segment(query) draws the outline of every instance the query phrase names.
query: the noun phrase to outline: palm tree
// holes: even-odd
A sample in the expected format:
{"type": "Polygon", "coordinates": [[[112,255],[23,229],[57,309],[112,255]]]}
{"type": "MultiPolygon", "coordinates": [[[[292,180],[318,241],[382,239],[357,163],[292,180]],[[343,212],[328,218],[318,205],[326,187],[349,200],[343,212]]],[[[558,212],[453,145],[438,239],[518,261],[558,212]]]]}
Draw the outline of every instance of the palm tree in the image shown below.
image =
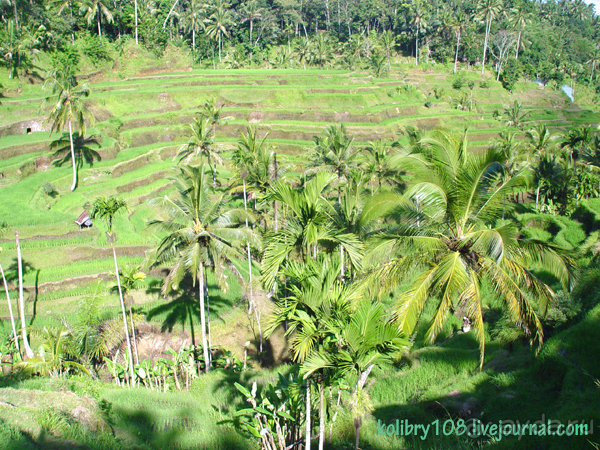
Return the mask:
{"type": "Polygon", "coordinates": [[[359,450],[360,429],[364,415],[372,410],[367,392],[364,386],[373,368],[386,364],[390,364],[394,355],[405,349],[409,348],[410,344],[397,326],[389,320],[389,316],[384,305],[378,302],[373,303],[368,299],[362,299],[357,307],[342,311],[345,315],[338,314],[334,320],[327,320],[324,334],[330,336],[335,345],[328,348],[322,347],[310,354],[303,363],[302,367],[306,378],[317,371],[328,370],[334,370],[337,377],[356,377],[356,384],[351,397],[351,404],[355,429],[355,449],[359,450]]]}
{"type": "Polygon", "coordinates": [[[126,312],[117,260],[115,245],[116,239],[116,234],[113,230],[113,221],[117,213],[127,210],[127,205],[125,201],[117,197],[99,197],[94,200],[90,216],[93,220],[97,218],[105,221],[107,228],[106,237],[112,248],[119,296],[122,312],[124,330],[126,339],[127,349],[129,360],[131,383],[135,383],[134,366],[132,354],[130,335],[129,335],[126,312]]]}
{"type": "MultiPolygon", "coordinates": [[[[275,311],[270,319],[267,333],[268,337],[282,324],[287,323],[286,336],[293,336],[291,345],[294,360],[301,363],[307,360],[314,352],[330,352],[338,345],[329,332],[330,322],[337,322],[350,315],[352,304],[358,300],[359,293],[355,287],[338,279],[339,267],[321,253],[320,257],[301,263],[291,262],[283,273],[289,278],[289,296],[277,302],[275,311]]],[[[315,368],[306,376],[309,387],[311,383],[308,377],[317,371],[315,380],[318,384],[320,406],[319,449],[323,449],[325,433],[326,402],[324,396],[325,383],[336,377],[332,366],[315,368]]],[[[307,425],[307,440],[310,435],[310,425],[307,425]]],[[[307,398],[307,411],[310,402],[307,398]]],[[[306,418],[311,417],[307,412],[306,418]]]]}
{"type": "Polygon", "coordinates": [[[509,20],[512,26],[518,29],[518,35],[516,47],[516,52],[515,59],[518,59],[520,49],[522,45],[522,40],[521,40],[523,29],[524,31],[525,26],[531,24],[532,20],[532,13],[526,12],[523,5],[519,8],[512,8],[509,13],[509,20]]]}
{"type": "Polygon", "coordinates": [[[206,101],[202,107],[201,114],[203,116],[209,120],[212,127],[213,139],[215,138],[216,134],[216,126],[224,124],[235,118],[232,116],[223,116],[223,104],[217,105],[217,101],[213,98],[206,101]]]}
{"type": "MultiPolygon", "coordinates": [[[[542,158],[550,152],[556,147],[556,141],[560,135],[552,134],[545,124],[538,124],[525,133],[525,134],[529,141],[529,145],[538,161],[541,162],[542,158]]],[[[542,177],[536,176],[537,183],[536,188],[536,199],[535,208],[538,209],[541,184],[542,177]]],[[[536,174],[539,170],[535,170],[536,174]]]]}
{"type": "MultiPolygon", "coordinates": [[[[19,351],[18,335],[16,330],[15,321],[12,308],[12,303],[10,297],[7,283],[3,269],[0,263],[0,274],[1,274],[6,296],[11,323],[13,335],[13,337],[17,351],[19,351]]],[[[5,222],[0,223],[0,237],[3,236],[8,226],[5,222]]],[[[2,248],[0,246],[0,253],[2,252],[2,248]]]]}
{"type": "Polygon", "coordinates": [[[502,0],[480,0],[477,6],[477,11],[476,18],[485,23],[485,35],[483,52],[482,63],[482,76],[484,73],[486,55],[490,30],[492,21],[502,12],[502,0]]]}
{"type": "Polygon", "coordinates": [[[468,22],[467,18],[464,12],[461,10],[456,13],[456,14],[449,17],[448,27],[455,33],[457,39],[455,56],[454,67],[453,72],[456,73],[457,69],[458,57],[460,44],[462,35],[464,32],[468,22]]]}
{"type": "Polygon", "coordinates": [[[15,238],[17,254],[18,285],[19,295],[19,310],[21,322],[21,328],[23,344],[23,349],[27,358],[32,358],[34,354],[29,344],[25,319],[25,306],[23,292],[23,268],[20,243],[18,232],[15,230],[15,238]]]}
{"type": "Polygon", "coordinates": [[[315,63],[321,68],[328,63],[331,58],[331,48],[327,36],[323,33],[319,33],[316,38],[312,43],[311,56],[311,62],[315,63]]]}
{"type": "Polygon", "coordinates": [[[504,112],[507,116],[506,125],[510,127],[521,128],[523,122],[531,112],[523,110],[523,104],[515,100],[511,106],[505,108],[504,112]]]}
{"type": "Polygon", "coordinates": [[[222,36],[228,37],[229,35],[227,29],[230,26],[235,25],[231,19],[231,12],[227,9],[230,5],[222,0],[218,0],[214,6],[213,4],[214,11],[208,18],[210,22],[206,27],[207,36],[218,40],[219,62],[221,62],[222,36]]]}
{"type": "Polygon", "coordinates": [[[592,53],[591,52],[590,59],[585,63],[591,66],[591,73],[590,75],[589,84],[591,84],[594,74],[595,69],[598,64],[600,61],[600,50],[597,46],[592,53]]]}
{"type": "Polygon", "coordinates": [[[191,0],[188,8],[183,16],[183,24],[185,29],[189,31],[190,29],[192,32],[192,48],[195,52],[196,37],[196,33],[202,29],[204,25],[202,19],[203,10],[204,4],[199,0],[191,0]]]}
{"type": "Polygon", "coordinates": [[[423,6],[420,2],[415,4],[413,14],[414,14],[410,22],[411,24],[415,26],[415,64],[418,65],[418,57],[419,45],[418,47],[419,39],[419,34],[422,29],[427,27],[427,20],[425,17],[425,9],[424,11],[423,6]]]}
{"type": "Polygon", "coordinates": [[[385,30],[380,36],[381,43],[386,52],[387,62],[388,68],[391,68],[390,56],[392,48],[395,44],[396,38],[391,30],[385,30]]]}
{"type": "Polygon", "coordinates": [[[501,152],[492,148],[481,154],[469,153],[466,136],[457,137],[443,132],[438,132],[423,141],[424,149],[420,153],[424,163],[415,181],[403,197],[376,198],[363,210],[363,216],[374,216],[378,209],[384,217],[390,212],[405,215],[407,221],[384,229],[374,238],[370,254],[370,258],[384,260],[383,264],[371,274],[373,280],[381,280],[383,288],[390,288],[404,280],[405,274],[416,269],[419,275],[400,297],[395,308],[395,320],[406,337],[412,334],[428,299],[437,306],[426,335],[427,342],[432,343],[440,331],[447,316],[453,310],[460,310],[470,317],[480,348],[480,368],[483,364],[485,343],[483,323],[481,286],[487,282],[504,302],[513,321],[522,327],[532,343],[542,344],[543,338],[542,325],[526,293],[533,292],[539,300],[539,309],[543,314],[554,293],[527,268],[533,264],[555,275],[568,288],[573,280],[573,261],[557,248],[538,240],[522,238],[514,222],[503,223],[498,220],[505,209],[510,210],[511,204],[505,201],[507,195],[527,183],[525,174],[518,174],[511,178],[502,177],[504,158],[501,152]],[[415,207],[415,197],[420,199],[419,209],[415,207]],[[421,226],[414,226],[418,217],[421,226]]]}
{"type": "Polygon", "coordinates": [[[94,122],[94,117],[87,109],[82,99],[90,95],[90,90],[87,83],[77,84],[70,68],[68,67],[61,71],[56,70],[50,73],[44,82],[43,89],[51,89],[51,96],[46,98],[45,103],[49,102],[52,97],[57,96],[56,103],[50,112],[47,121],[52,121],[51,133],[54,131],[61,131],[66,125],[69,133],[73,175],[73,181],[70,190],[74,191],[77,185],[77,174],[75,150],[73,139],[73,131],[72,122],[76,121],[80,131],[79,136],[84,137],[86,130],[85,120],[87,119],[92,126],[94,122]]]}
{"type": "Polygon", "coordinates": [[[311,168],[306,171],[307,174],[316,173],[323,170],[335,174],[338,182],[338,199],[341,194],[341,183],[347,180],[351,170],[358,166],[358,159],[360,155],[359,149],[354,144],[354,139],[348,136],[345,126],[342,124],[338,127],[332,125],[326,129],[323,136],[317,136],[313,137],[314,145],[312,152],[312,157],[311,168]]]}
{"type": "Polygon", "coordinates": [[[306,70],[306,62],[309,58],[312,45],[311,41],[307,37],[303,38],[301,37],[296,43],[295,50],[298,56],[298,60],[303,64],[304,70],[306,70]]]}
{"type": "Polygon", "coordinates": [[[264,253],[262,269],[262,281],[265,289],[271,290],[283,264],[288,261],[294,256],[299,256],[302,261],[317,257],[320,246],[332,250],[341,245],[348,256],[352,265],[357,268],[361,268],[361,260],[362,244],[354,234],[341,232],[334,227],[329,212],[333,207],[324,195],[324,191],[336,177],[325,172],[319,172],[315,177],[306,183],[303,187],[296,189],[281,179],[274,183],[269,192],[270,198],[281,203],[289,213],[285,225],[279,231],[268,236],[264,253]]]}
{"type": "Polygon", "coordinates": [[[171,200],[168,196],[151,200],[150,205],[160,204],[168,220],[152,220],[148,226],[156,227],[168,233],[161,241],[155,251],[156,257],[156,264],[173,263],[170,272],[163,282],[163,295],[178,287],[187,272],[194,277],[194,284],[198,281],[202,342],[206,373],[210,368],[209,347],[207,341],[207,326],[205,298],[205,269],[211,269],[220,288],[226,292],[228,289],[226,267],[241,279],[241,276],[233,264],[232,259],[243,256],[239,244],[245,241],[257,242],[254,233],[243,226],[245,218],[250,218],[244,210],[234,209],[222,212],[224,204],[222,196],[216,199],[211,198],[204,163],[199,167],[186,166],[180,168],[180,177],[172,179],[179,192],[177,198],[171,200]]]}
{"type": "Polygon", "coordinates": [[[187,164],[192,156],[198,156],[207,158],[208,165],[213,175],[213,187],[216,187],[217,181],[216,163],[222,164],[223,160],[219,155],[214,145],[214,135],[211,136],[210,119],[204,116],[203,117],[194,119],[194,123],[187,125],[189,134],[187,143],[181,146],[177,155],[181,160],[185,159],[187,164]]]}
{"type": "Polygon", "coordinates": [[[242,7],[242,12],[243,22],[248,21],[250,26],[249,29],[249,41],[250,45],[253,45],[253,41],[252,36],[254,19],[260,18],[262,13],[262,8],[260,8],[256,0],[247,0],[245,4],[242,7]]]}
{"type": "Polygon", "coordinates": [[[105,16],[104,17],[108,23],[113,23],[113,15],[108,6],[100,0],[83,0],[79,2],[80,9],[80,13],[84,13],[84,18],[89,26],[96,16],[97,22],[98,36],[101,37],[102,36],[101,27],[101,16],[105,16]]]}
{"type": "MultiPolygon", "coordinates": [[[[146,274],[140,270],[140,267],[132,267],[128,266],[120,272],[121,289],[123,297],[126,302],[129,309],[131,330],[132,330],[132,340],[134,352],[136,359],[136,364],[139,364],[139,355],[136,341],[136,337],[133,314],[132,311],[133,298],[129,296],[130,291],[135,288],[137,284],[146,278],[146,274]]],[[[118,291],[118,286],[114,286],[114,290],[118,291]]]]}
{"type": "Polygon", "coordinates": [[[366,171],[374,176],[378,183],[378,188],[381,189],[383,183],[390,179],[398,177],[398,169],[395,157],[395,149],[387,146],[382,140],[377,140],[379,141],[369,143],[365,149],[367,153],[365,156],[365,160],[367,167],[366,171]]]}

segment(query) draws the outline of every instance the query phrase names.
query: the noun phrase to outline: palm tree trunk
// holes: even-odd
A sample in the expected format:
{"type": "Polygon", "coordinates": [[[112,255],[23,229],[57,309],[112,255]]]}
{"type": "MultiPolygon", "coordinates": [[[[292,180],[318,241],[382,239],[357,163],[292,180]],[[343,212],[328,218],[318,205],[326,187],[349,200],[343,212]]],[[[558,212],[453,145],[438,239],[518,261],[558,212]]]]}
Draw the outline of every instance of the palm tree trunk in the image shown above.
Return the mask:
{"type": "Polygon", "coordinates": [[[138,25],[137,4],[137,0],[134,0],[134,11],[135,31],[135,42],[137,46],[138,44],[138,25]]]}
{"type": "Polygon", "coordinates": [[[307,378],[306,409],[306,423],[305,442],[305,446],[304,450],[311,450],[311,416],[310,393],[310,380],[307,378]]]}
{"type": "Polygon", "coordinates": [[[520,45],[521,40],[522,28],[522,24],[519,29],[517,45],[516,49],[516,53],[515,60],[519,59],[518,58],[520,45]]]}
{"type": "Polygon", "coordinates": [[[73,180],[72,185],[70,189],[72,191],[74,191],[77,185],[77,175],[76,160],[75,156],[73,139],[72,134],[72,128],[71,119],[69,119],[68,123],[70,143],[70,147],[72,160],[73,180]]]}
{"type": "Polygon", "coordinates": [[[195,24],[192,28],[193,45],[193,51],[195,51],[195,24]]]}
{"type": "Polygon", "coordinates": [[[32,358],[34,355],[29,345],[27,334],[25,318],[25,313],[23,293],[23,274],[22,263],[21,250],[19,240],[18,232],[15,231],[16,246],[17,252],[18,273],[19,293],[19,301],[20,315],[22,330],[23,347],[25,354],[27,358],[32,358]]]}
{"type": "Polygon", "coordinates": [[[129,308],[130,315],[130,319],[132,330],[132,338],[135,355],[136,360],[136,364],[139,364],[139,355],[136,340],[135,330],[131,306],[129,308]]]}
{"type": "Polygon", "coordinates": [[[207,285],[205,284],[204,288],[205,288],[206,306],[206,310],[207,332],[208,353],[209,357],[209,365],[213,364],[212,363],[212,354],[211,350],[212,346],[211,337],[210,316],[210,312],[209,297],[207,285]]]}
{"type": "Polygon", "coordinates": [[[219,58],[219,62],[221,63],[221,35],[219,32],[218,41],[219,58]]]}
{"type": "Polygon", "coordinates": [[[18,33],[19,29],[18,15],[17,6],[17,1],[15,0],[13,0],[14,13],[15,19],[15,24],[16,30],[18,33]]]}
{"type": "Polygon", "coordinates": [[[419,30],[419,26],[417,25],[416,35],[415,46],[415,65],[418,65],[418,40],[419,30]]]}
{"type": "Polygon", "coordinates": [[[457,41],[455,58],[454,69],[454,73],[456,73],[457,69],[457,63],[459,50],[460,40],[460,33],[457,33],[457,41]]]}
{"type": "Polygon", "coordinates": [[[319,450],[324,450],[325,434],[325,409],[324,386],[324,381],[321,381],[319,386],[320,408],[319,436],[319,450]]]}
{"type": "Polygon", "coordinates": [[[198,276],[199,285],[200,309],[201,329],[203,352],[205,363],[205,372],[208,373],[210,369],[209,364],[208,347],[207,343],[206,326],[205,310],[204,291],[204,281],[203,264],[200,264],[198,276]]]}
{"type": "Polygon", "coordinates": [[[344,276],[344,252],[343,247],[340,243],[340,253],[341,263],[341,267],[340,272],[341,270],[341,278],[343,282],[344,276]]]}
{"type": "Polygon", "coordinates": [[[100,7],[98,7],[97,14],[97,22],[98,32],[98,36],[101,37],[101,22],[100,11],[100,7]]]}
{"type": "Polygon", "coordinates": [[[540,190],[540,186],[538,183],[538,186],[536,190],[536,204],[535,208],[537,211],[538,207],[539,197],[540,190]]]}
{"type": "Polygon", "coordinates": [[[484,74],[485,62],[487,46],[490,25],[491,20],[489,18],[487,22],[486,20],[486,30],[484,42],[484,47],[482,63],[482,70],[481,74],[483,75],[484,74]]]}
{"type": "Polygon", "coordinates": [[[13,332],[14,340],[17,351],[19,351],[18,335],[17,335],[14,317],[9,293],[6,278],[0,263],[0,273],[1,273],[4,286],[7,300],[10,317],[13,332]]]}
{"type": "Polygon", "coordinates": [[[253,24],[253,20],[251,17],[250,22],[250,44],[252,44],[252,38],[253,24]]]}
{"type": "Polygon", "coordinates": [[[135,381],[133,357],[131,347],[130,335],[129,334],[127,322],[125,306],[122,291],[119,272],[116,254],[116,250],[113,241],[111,243],[113,254],[118,289],[124,325],[128,354],[130,365],[130,375],[133,384],[135,381]]]}

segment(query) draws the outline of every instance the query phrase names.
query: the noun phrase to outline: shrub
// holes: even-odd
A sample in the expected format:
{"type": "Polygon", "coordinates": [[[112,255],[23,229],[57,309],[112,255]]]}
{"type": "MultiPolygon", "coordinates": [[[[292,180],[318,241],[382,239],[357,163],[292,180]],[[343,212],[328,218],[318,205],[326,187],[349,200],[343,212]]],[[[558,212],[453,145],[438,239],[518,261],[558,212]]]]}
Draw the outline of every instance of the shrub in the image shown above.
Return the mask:
{"type": "Polygon", "coordinates": [[[42,185],[42,188],[44,192],[44,194],[50,197],[55,198],[58,194],[58,193],[55,187],[49,182],[47,182],[42,185]]]}
{"type": "Polygon", "coordinates": [[[463,88],[464,82],[462,78],[457,78],[453,81],[452,85],[453,89],[459,90],[463,88]]]}
{"type": "Polygon", "coordinates": [[[85,35],[79,42],[80,48],[83,54],[89,58],[94,64],[98,64],[102,60],[109,60],[109,55],[107,50],[105,41],[97,36],[85,35]]]}
{"type": "Polygon", "coordinates": [[[600,267],[595,267],[585,271],[571,294],[574,299],[579,302],[584,313],[590,310],[600,303],[600,267]]]}
{"type": "Polygon", "coordinates": [[[557,328],[568,323],[578,316],[582,309],[581,301],[570,294],[561,290],[556,295],[553,304],[548,310],[546,316],[542,319],[545,325],[551,328],[557,328]]]}
{"type": "Polygon", "coordinates": [[[480,88],[487,89],[491,86],[490,85],[489,82],[485,81],[481,81],[483,82],[480,82],[480,88]]]}
{"type": "Polygon", "coordinates": [[[431,100],[427,100],[424,105],[425,107],[429,108],[433,105],[432,104],[431,100]]]}

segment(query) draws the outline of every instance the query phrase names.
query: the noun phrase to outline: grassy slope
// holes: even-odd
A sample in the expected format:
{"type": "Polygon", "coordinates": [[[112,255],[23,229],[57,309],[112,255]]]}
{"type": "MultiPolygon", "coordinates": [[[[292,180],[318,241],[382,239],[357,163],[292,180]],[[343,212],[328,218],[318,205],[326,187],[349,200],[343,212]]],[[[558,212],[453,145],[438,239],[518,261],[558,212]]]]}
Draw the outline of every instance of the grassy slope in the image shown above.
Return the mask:
{"type": "MultiPolygon", "coordinates": [[[[0,219],[21,233],[24,259],[35,268],[25,276],[26,285],[46,287],[30,297],[26,313],[36,312],[34,326],[55,324],[52,314],[69,316],[90,280],[46,286],[42,283],[112,271],[112,261],[102,232],[97,228],[80,232],[72,221],[95,196],[119,194],[127,199],[132,213],[118,218],[120,264],[140,263],[145,249],[156,244],[156,237],[144,225],[156,213],[143,202],[168,185],[167,175],[174,173],[172,157],[178,145],[185,141],[183,124],[190,122],[205,99],[214,98],[225,104],[225,113],[236,119],[219,130],[218,143],[228,149],[248,123],[270,132],[271,140],[299,171],[303,152],[313,136],[332,123],[345,123],[360,143],[380,138],[396,140],[405,125],[462,129],[468,125],[474,146],[483,146],[503,127],[491,114],[519,98],[531,112],[531,120],[547,122],[556,128],[600,121],[598,113],[569,104],[565,95],[522,82],[511,96],[491,79],[489,89],[479,88],[480,75],[468,71],[461,76],[478,81],[473,93],[478,108],[474,112],[452,110],[451,100],[459,94],[450,87],[454,78],[448,67],[417,69],[410,65],[395,65],[387,79],[374,79],[366,73],[308,70],[188,70],[177,49],[171,49],[161,62],[145,57],[118,60],[108,72],[92,81],[93,94],[88,103],[98,120],[91,132],[101,140],[102,160],[79,169],[80,188],[70,194],[70,166],[32,171],[36,159],[48,154],[49,133],[3,134],[0,140],[1,193],[0,219]],[[60,195],[54,200],[43,193],[43,183],[53,183],[60,195]],[[440,100],[430,97],[433,87],[446,89],[440,100]],[[170,64],[176,64],[173,73],[155,73],[170,64]],[[427,96],[432,102],[431,109],[423,106],[427,96]],[[418,90],[402,89],[406,84],[413,84],[418,90]]],[[[587,419],[595,410],[581,410],[577,403],[584,398],[599,399],[590,378],[576,368],[590,358],[585,347],[575,351],[571,366],[555,354],[568,342],[575,347],[585,322],[569,335],[551,340],[538,361],[521,346],[512,353],[492,344],[488,351],[486,371],[476,371],[476,346],[466,335],[449,340],[439,347],[420,349],[412,356],[415,366],[401,377],[393,368],[378,374],[371,393],[375,405],[374,418],[365,423],[363,440],[374,449],[398,448],[399,442],[377,436],[376,421],[407,417],[423,423],[446,414],[434,406],[438,400],[450,411],[457,403],[441,402],[451,390],[462,392],[459,400],[477,397],[477,407],[488,421],[501,419],[516,401],[536,393],[530,404],[519,404],[518,412],[528,419],[557,412],[567,419],[578,410],[587,419]],[[557,378],[556,384],[542,382],[549,371],[557,378]]],[[[123,395],[123,390],[103,387],[93,395],[115,404],[116,422],[124,425],[117,435],[155,448],[179,438],[184,448],[211,441],[210,448],[245,448],[241,441],[226,442],[220,438],[226,434],[213,423],[231,416],[231,375],[216,373],[195,383],[193,395],[174,393],[162,398],[161,408],[156,406],[157,393],[123,395]],[[205,427],[205,431],[151,424],[180,414],[184,411],[205,427]],[[131,410],[132,402],[138,402],[143,415],[131,410]]],[[[239,353],[244,342],[253,336],[242,308],[235,308],[243,294],[235,282],[226,295],[212,287],[213,341],[239,353]]],[[[149,276],[145,286],[134,294],[138,310],[152,317],[152,322],[179,330],[186,327],[177,317],[179,299],[162,300],[154,287],[161,279],[149,276]]],[[[43,95],[39,85],[25,85],[21,96],[7,91],[0,120],[0,127],[24,120],[43,120],[37,111],[43,95]]],[[[351,439],[352,426],[346,411],[338,422],[336,436],[351,439]]],[[[14,242],[6,240],[0,244],[4,249],[0,261],[7,268],[14,262],[14,242]]],[[[442,441],[446,448],[469,447],[470,440],[450,438],[442,441]]],[[[105,300],[106,315],[119,313],[115,296],[105,300]]],[[[410,447],[438,448],[432,441],[413,440],[410,447]]],[[[5,302],[0,302],[0,318],[8,315],[5,302]]],[[[548,442],[548,448],[562,448],[559,440],[548,442]]],[[[219,171],[225,184],[230,168],[219,171]]],[[[239,269],[246,275],[245,263],[239,269]]],[[[40,436],[38,428],[31,436],[40,436]]]]}

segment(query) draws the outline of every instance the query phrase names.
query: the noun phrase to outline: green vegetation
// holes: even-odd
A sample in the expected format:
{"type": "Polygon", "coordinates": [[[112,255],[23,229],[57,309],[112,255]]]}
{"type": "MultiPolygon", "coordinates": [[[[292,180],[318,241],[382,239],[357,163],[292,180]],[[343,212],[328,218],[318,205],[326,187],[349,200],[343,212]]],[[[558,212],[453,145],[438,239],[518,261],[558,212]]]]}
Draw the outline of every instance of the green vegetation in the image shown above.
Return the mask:
{"type": "Polygon", "coordinates": [[[0,448],[160,449],[165,448],[265,449],[532,448],[594,448],[595,437],[465,435],[387,436],[380,428],[404,419],[414,424],[546,420],[597,422],[600,372],[597,361],[600,266],[600,135],[598,131],[596,17],[585,4],[485,1],[472,3],[334,4],[325,2],[272,5],[259,1],[201,4],[191,1],[120,4],[97,1],[51,4],[17,1],[2,3],[0,77],[4,77],[0,121],[0,265],[5,301],[0,302],[0,448]]]}

